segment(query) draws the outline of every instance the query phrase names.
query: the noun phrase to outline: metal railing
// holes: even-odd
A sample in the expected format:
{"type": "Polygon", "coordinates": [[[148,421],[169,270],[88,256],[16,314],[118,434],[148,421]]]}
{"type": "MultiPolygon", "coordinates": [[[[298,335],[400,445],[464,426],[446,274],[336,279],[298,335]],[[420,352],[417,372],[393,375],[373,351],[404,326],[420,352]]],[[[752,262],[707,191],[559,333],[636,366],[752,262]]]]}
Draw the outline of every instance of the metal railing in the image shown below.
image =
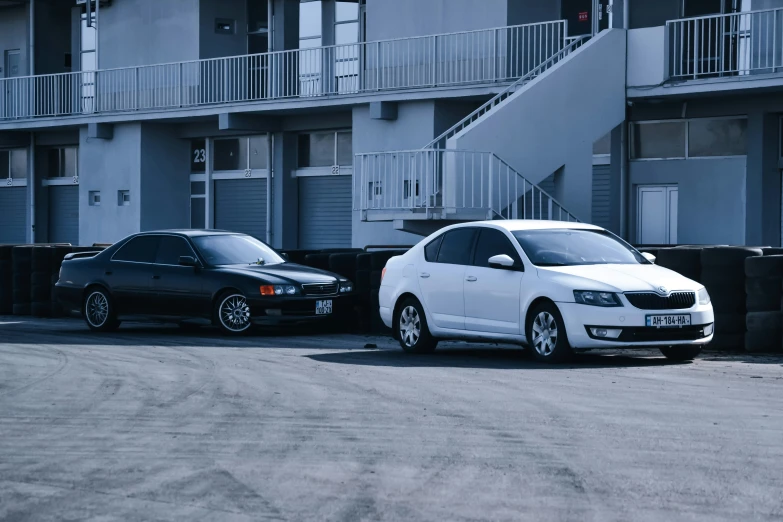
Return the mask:
{"type": "Polygon", "coordinates": [[[148,110],[164,110],[184,107],[362,93],[379,91],[454,86],[468,84],[511,81],[528,73],[561,49],[567,36],[567,22],[562,20],[492,29],[249,55],[114,69],[0,79],[0,120],[148,110]]]}
{"type": "Polygon", "coordinates": [[[457,214],[461,211],[483,214],[488,219],[535,219],[573,221],[579,220],[549,194],[529,181],[494,153],[445,149],[426,149],[419,150],[356,154],[354,164],[354,209],[362,211],[384,210],[448,214],[457,214]]]}
{"type": "Polygon", "coordinates": [[[579,36],[575,37],[568,37],[564,46],[556,51],[502,91],[425,146],[424,148],[445,148],[448,140],[478,120],[491,110],[510,96],[520,87],[528,83],[553,66],[584,44],[590,38],[587,36],[579,36]]]}
{"type": "Polygon", "coordinates": [[[669,78],[674,79],[693,79],[709,77],[746,75],[777,72],[783,65],[783,9],[769,9],[675,20],[666,22],[669,47],[669,78]]]}

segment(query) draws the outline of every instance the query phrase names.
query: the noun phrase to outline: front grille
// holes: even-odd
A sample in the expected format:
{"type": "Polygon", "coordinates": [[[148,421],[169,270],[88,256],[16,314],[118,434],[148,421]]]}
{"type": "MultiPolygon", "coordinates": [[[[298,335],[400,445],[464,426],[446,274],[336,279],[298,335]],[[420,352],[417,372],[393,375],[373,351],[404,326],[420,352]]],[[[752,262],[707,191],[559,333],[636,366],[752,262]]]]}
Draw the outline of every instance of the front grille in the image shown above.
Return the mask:
{"type": "Polygon", "coordinates": [[[323,283],[317,283],[303,284],[302,286],[304,295],[313,296],[327,296],[336,295],[338,292],[338,286],[336,282],[325,282],[323,283]]]}
{"type": "Polygon", "coordinates": [[[633,307],[644,310],[671,310],[688,309],[694,306],[696,300],[694,292],[675,292],[667,296],[662,296],[655,293],[627,293],[625,296],[633,307]]]}

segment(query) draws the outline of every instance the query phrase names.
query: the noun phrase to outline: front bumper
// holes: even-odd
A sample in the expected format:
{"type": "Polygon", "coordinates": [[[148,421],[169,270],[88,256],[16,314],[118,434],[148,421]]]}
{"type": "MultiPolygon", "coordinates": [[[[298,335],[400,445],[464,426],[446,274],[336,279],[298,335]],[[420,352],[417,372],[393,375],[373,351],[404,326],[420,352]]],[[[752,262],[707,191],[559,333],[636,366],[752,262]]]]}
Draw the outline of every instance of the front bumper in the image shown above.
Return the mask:
{"type": "Polygon", "coordinates": [[[304,297],[300,296],[296,297],[253,298],[246,301],[250,307],[252,323],[258,325],[272,325],[306,323],[334,320],[340,320],[350,317],[355,304],[355,299],[353,293],[334,296],[304,297]],[[316,314],[316,302],[325,300],[332,302],[332,314],[316,314]]]}
{"type": "Polygon", "coordinates": [[[564,320],[570,345],[575,349],[598,349],[655,347],[677,345],[704,345],[712,341],[714,329],[714,313],[711,305],[698,305],[686,310],[643,310],[628,306],[612,308],[604,308],[572,303],[561,303],[556,303],[564,320]],[[646,316],[651,315],[681,315],[688,314],[691,318],[691,327],[659,328],[646,326],[646,316]],[[617,339],[599,338],[591,333],[591,328],[614,329],[623,330],[617,339]]]}

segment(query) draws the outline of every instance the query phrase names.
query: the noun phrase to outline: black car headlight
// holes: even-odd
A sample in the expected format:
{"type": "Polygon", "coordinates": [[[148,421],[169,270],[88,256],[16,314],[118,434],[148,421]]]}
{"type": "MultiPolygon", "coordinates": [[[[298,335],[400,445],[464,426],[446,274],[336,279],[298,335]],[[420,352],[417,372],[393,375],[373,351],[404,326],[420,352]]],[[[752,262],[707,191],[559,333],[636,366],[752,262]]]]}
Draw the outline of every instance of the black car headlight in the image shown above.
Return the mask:
{"type": "Polygon", "coordinates": [[[342,293],[348,293],[352,292],[353,288],[353,285],[351,281],[347,280],[341,280],[339,283],[339,292],[342,293]]]}
{"type": "Polygon", "coordinates": [[[299,294],[298,290],[295,286],[289,285],[265,285],[260,287],[260,291],[261,295],[266,296],[281,296],[286,295],[290,296],[299,294]]]}
{"type": "Polygon", "coordinates": [[[608,292],[586,291],[574,291],[575,302],[586,305],[604,307],[622,307],[623,305],[618,296],[614,293],[608,292]]]}

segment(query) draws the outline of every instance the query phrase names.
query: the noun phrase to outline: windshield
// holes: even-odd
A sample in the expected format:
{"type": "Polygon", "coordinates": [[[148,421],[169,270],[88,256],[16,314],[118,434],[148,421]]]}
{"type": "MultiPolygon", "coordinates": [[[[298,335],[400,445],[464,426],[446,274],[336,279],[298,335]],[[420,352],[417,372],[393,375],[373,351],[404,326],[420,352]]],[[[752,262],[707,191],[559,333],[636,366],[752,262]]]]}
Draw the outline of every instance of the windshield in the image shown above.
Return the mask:
{"type": "Polygon", "coordinates": [[[604,264],[649,264],[649,262],[629,245],[610,232],[598,230],[558,229],[550,230],[522,230],[512,232],[514,236],[533,264],[540,267],[604,264]]]}
{"type": "Polygon", "coordinates": [[[242,235],[211,235],[194,237],[193,241],[207,263],[214,266],[245,264],[256,264],[265,265],[283,263],[284,259],[268,246],[260,241],[250,236],[242,235]]]}

